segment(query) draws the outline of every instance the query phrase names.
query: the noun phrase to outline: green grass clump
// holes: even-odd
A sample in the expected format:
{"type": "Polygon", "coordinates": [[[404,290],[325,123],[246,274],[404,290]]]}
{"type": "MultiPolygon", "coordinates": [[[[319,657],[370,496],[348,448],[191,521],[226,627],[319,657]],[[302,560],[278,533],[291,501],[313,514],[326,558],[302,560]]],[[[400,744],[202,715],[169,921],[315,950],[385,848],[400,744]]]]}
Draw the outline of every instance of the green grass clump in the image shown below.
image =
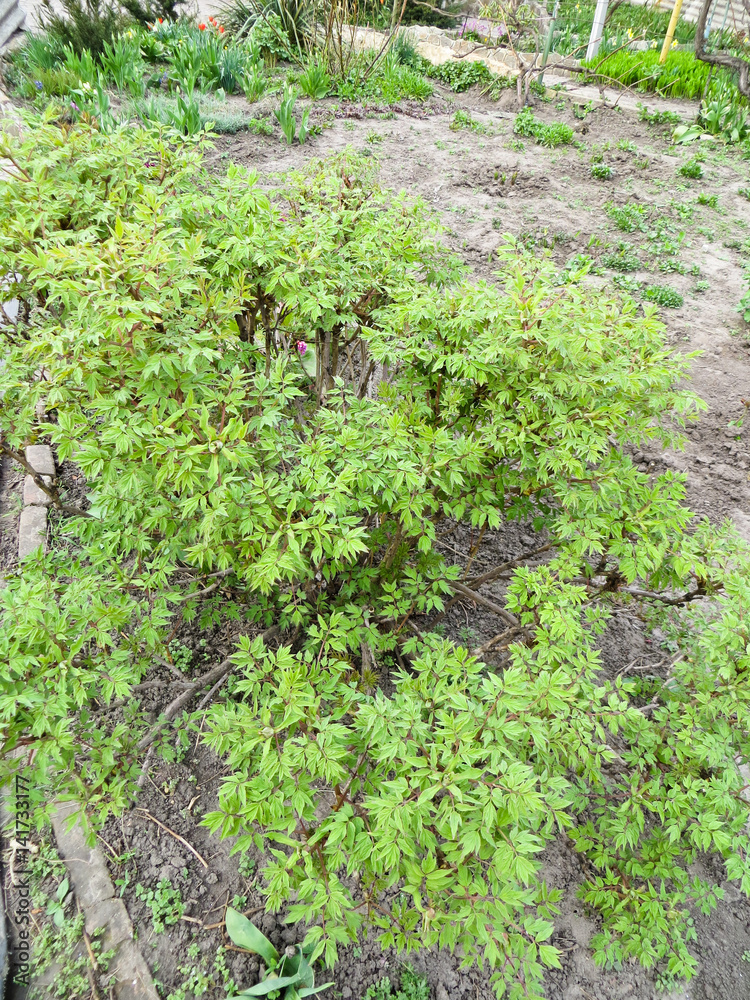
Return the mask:
{"type": "Polygon", "coordinates": [[[692,52],[680,51],[670,52],[664,65],[659,63],[660,50],[655,49],[642,52],[623,50],[614,52],[602,60],[598,57],[582,64],[593,71],[589,79],[609,83],[615,82],[623,86],[632,87],[642,92],[649,92],[671,97],[691,99],[701,99],[711,71],[709,65],[696,59],[692,52]]]}
{"type": "Polygon", "coordinates": [[[391,53],[375,65],[374,69],[368,75],[367,71],[374,57],[375,53],[362,53],[354,62],[345,78],[339,79],[332,84],[331,92],[343,100],[360,102],[373,101],[380,103],[391,104],[403,99],[426,100],[433,95],[433,86],[420,70],[400,62],[396,53],[391,53]]]}
{"type": "Polygon", "coordinates": [[[673,308],[678,308],[683,305],[684,299],[678,292],[669,286],[653,285],[646,288],[643,292],[643,298],[647,301],[652,302],[664,307],[673,308]]]}
{"type": "Polygon", "coordinates": [[[646,206],[630,203],[619,207],[610,202],[606,207],[607,214],[619,229],[624,232],[645,231],[646,227],[646,222],[649,212],[646,206]]]}
{"type": "Polygon", "coordinates": [[[487,134],[487,127],[473,118],[469,112],[459,109],[455,114],[452,122],[449,127],[453,131],[457,131],[467,129],[482,134],[487,134]]]}
{"type": "Polygon", "coordinates": [[[698,204],[716,209],[718,206],[718,194],[713,194],[709,195],[705,193],[700,193],[697,198],[697,202],[698,204]]]}
{"type": "Polygon", "coordinates": [[[703,169],[699,161],[695,159],[692,159],[687,161],[679,167],[678,172],[681,176],[691,179],[699,179],[703,177],[703,169]]]}
{"type": "Polygon", "coordinates": [[[624,242],[619,243],[616,251],[603,255],[600,262],[606,267],[622,272],[636,271],[641,267],[640,261],[634,247],[631,244],[624,242]]]}
{"type": "Polygon", "coordinates": [[[613,176],[613,168],[607,164],[601,163],[595,163],[591,165],[591,177],[598,180],[610,180],[613,176]]]}
{"type": "Polygon", "coordinates": [[[573,129],[566,124],[557,122],[548,125],[535,117],[530,108],[524,108],[516,117],[513,130],[516,135],[534,138],[538,144],[551,148],[572,143],[574,135],[573,129]]]}

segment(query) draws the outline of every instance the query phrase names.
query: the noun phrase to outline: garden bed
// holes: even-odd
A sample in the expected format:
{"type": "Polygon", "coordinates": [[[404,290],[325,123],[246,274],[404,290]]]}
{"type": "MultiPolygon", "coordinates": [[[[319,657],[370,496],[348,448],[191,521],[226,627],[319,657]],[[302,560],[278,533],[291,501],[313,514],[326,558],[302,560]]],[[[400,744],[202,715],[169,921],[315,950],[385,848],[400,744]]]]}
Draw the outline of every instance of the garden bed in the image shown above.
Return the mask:
{"type": "MultiPolygon", "coordinates": [[[[578,109],[566,103],[535,106],[535,121],[569,125],[578,144],[549,149],[513,133],[515,116],[476,96],[442,93],[416,117],[406,107],[326,109],[330,126],[303,146],[284,147],[277,138],[244,134],[220,137],[208,161],[221,173],[229,161],[257,169],[265,186],[278,185],[280,174],[315,157],[353,147],[376,159],[386,186],[429,201],[447,228],[444,240],[469,263],[477,277],[493,280],[493,253],[508,235],[539,253],[550,252],[561,269],[590,256],[594,270],[588,281],[603,288],[615,281],[638,296],[648,287],[669,287],[683,303],[660,311],[676,350],[705,352],[692,362],[693,388],[709,403],[709,411],[690,433],[685,453],[641,450],[635,457],[645,471],[672,469],[687,472],[689,501],[694,510],[716,522],[731,516],[747,538],[750,533],[747,431],[740,423],[750,391],[750,351],[737,309],[750,242],[750,203],[737,191],[748,182],[747,162],[722,147],[701,146],[703,178],[694,181],[679,174],[679,166],[694,155],[669,146],[668,130],[616,109],[578,109]],[[590,177],[591,160],[612,167],[612,178],[600,182],[590,177]],[[617,260],[630,253],[634,268],[618,271],[617,260]]],[[[206,996],[210,1000],[226,995],[230,977],[240,989],[258,979],[260,960],[228,949],[221,922],[227,902],[248,913],[278,947],[298,942],[304,931],[264,912],[259,875],[264,859],[253,850],[241,860],[200,824],[204,814],[216,808],[218,784],[226,771],[220,758],[199,743],[200,725],[183,733],[173,762],[152,761],[135,807],[107,824],[100,835],[111,870],[136,927],[140,945],[164,997],[206,996]]],[[[630,963],[615,972],[596,969],[587,947],[598,923],[575,894],[586,873],[585,862],[562,837],[543,854],[545,879],[564,893],[552,941],[562,952],[562,969],[547,973],[544,987],[550,1000],[616,999],[651,1000],[656,987],[648,972],[630,963]]],[[[696,914],[698,974],[685,995],[694,1000],[743,1000],[747,996],[750,905],[727,883],[727,896],[710,918],[696,914]]],[[[368,941],[342,950],[333,974],[336,995],[357,1000],[386,974],[397,983],[403,958],[368,941]]],[[[639,615],[623,608],[600,641],[606,670],[613,676],[629,664],[659,661],[658,643],[639,615]]],[[[484,973],[460,971],[457,958],[428,951],[406,959],[427,978],[436,998],[488,998],[494,994],[484,973]]],[[[469,601],[454,606],[443,623],[448,637],[473,649],[485,643],[498,631],[494,615],[469,601]]],[[[207,630],[183,625],[176,640],[196,669],[227,656],[240,629],[207,630]]],[[[487,533],[475,566],[476,572],[535,548],[540,542],[529,525],[487,533]]],[[[475,540],[460,528],[439,543],[460,564],[475,540]]],[[[62,486],[72,495],[81,491],[72,466],[62,470],[62,486]]],[[[3,513],[13,515],[8,474],[3,513]]],[[[696,863],[696,870],[717,865],[709,855],[696,863]]],[[[488,596],[502,602],[504,588],[496,584],[488,596]]],[[[144,706],[159,710],[159,692],[144,706]]]]}

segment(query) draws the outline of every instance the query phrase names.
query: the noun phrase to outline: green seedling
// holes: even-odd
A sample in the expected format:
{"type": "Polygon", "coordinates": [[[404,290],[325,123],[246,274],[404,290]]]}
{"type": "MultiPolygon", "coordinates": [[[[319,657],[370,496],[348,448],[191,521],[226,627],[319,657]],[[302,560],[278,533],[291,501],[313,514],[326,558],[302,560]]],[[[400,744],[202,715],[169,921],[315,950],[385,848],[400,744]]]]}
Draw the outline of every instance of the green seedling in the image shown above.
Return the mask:
{"type": "Polygon", "coordinates": [[[226,913],[226,932],[235,945],[260,955],[269,973],[260,983],[241,992],[238,996],[249,997],[258,997],[270,994],[278,995],[284,1000],[297,1000],[321,992],[335,984],[329,982],[316,987],[314,983],[314,972],[299,944],[292,954],[285,952],[282,956],[261,931],[247,918],[232,907],[228,907],[226,913]]]}

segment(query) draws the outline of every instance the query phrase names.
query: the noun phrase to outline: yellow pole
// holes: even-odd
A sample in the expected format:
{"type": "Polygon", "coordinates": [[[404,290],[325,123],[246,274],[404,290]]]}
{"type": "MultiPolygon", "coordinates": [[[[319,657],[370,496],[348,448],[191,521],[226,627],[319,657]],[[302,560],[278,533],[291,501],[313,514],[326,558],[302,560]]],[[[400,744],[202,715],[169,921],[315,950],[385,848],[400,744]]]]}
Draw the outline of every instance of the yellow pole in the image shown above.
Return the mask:
{"type": "Polygon", "coordinates": [[[664,64],[671,47],[680,13],[683,0],[675,0],[674,6],[659,60],[659,64],[664,64]]]}

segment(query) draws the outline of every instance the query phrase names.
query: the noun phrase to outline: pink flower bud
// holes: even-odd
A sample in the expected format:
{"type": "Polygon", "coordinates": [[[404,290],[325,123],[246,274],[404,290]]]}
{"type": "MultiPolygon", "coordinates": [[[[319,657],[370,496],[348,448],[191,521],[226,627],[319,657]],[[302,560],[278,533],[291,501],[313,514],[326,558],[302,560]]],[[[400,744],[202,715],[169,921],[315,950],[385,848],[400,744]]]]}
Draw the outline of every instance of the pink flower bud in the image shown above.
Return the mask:
{"type": "Polygon", "coordinates": [[[307,349],[307,344],[303,341],[296,341],[296,347],[301,357],[305,354],[307,349]]]}

